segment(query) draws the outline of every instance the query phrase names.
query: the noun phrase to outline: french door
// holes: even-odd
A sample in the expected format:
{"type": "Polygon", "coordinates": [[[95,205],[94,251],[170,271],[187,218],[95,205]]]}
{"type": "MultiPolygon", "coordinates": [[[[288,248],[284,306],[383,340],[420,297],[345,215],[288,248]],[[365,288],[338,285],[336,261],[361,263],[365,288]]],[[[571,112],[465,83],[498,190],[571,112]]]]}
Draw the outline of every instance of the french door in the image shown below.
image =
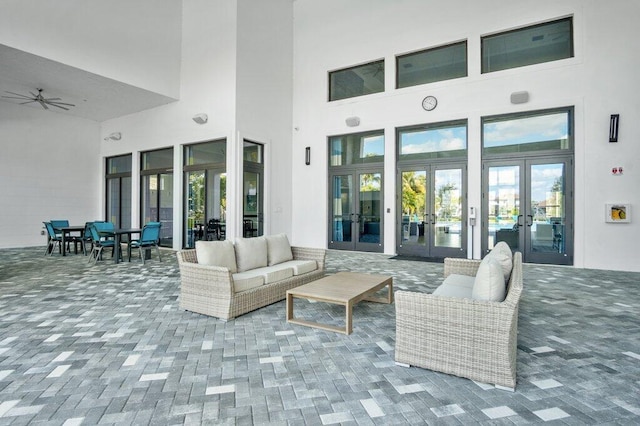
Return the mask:
{"type": "Polygon", "coordinates": [[[382,169],[373,169],[369,168],[365,171],[340,171],[330,175],[330,204],[329,248],[337,249],[376,252],[383,252],[382,230],[383,226],[382,219],[383,199],[382,190],[383,184],[382,179],[383,173],[382,169]]]}
{"type": "Polygon", "coordinates": [[[399,168],[398,189],[401,199],[399,203],[397,235],[396,245],[398,254],[425,257],[466,257],[466,229],[465,225],[466,209],[465,195],[466,169],[465,164],[423,165],[415,166],[403,166],[399,168]]]}
{"type": "Polygon", "coordinates": [[[483,166],[483,180],[484,184],[483,199],[483,253],[487,253],[500,241],[506,241],[514,251],[522,251],[524,262],[573,265],[573,163],[571,157],[562,157],[521,159],[517,160],[486,161],[483,166]]]}

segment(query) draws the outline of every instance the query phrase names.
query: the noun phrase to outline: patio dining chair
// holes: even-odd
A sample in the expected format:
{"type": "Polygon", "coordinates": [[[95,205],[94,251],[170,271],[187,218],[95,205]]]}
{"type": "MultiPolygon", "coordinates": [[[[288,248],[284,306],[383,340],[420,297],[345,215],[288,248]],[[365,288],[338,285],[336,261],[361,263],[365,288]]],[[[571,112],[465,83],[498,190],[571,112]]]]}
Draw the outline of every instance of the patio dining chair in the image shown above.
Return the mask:
{"type": "Polygon", "coordinates": [[[155,247],[158,255],[158,259],[161,263],[161,257],[158,242],[159,244],[161,223],[159,222],[148,222],[142,229],[140,238],[131,240],[128,244],[128,260],[131,261],[131,254],[132,248],[137,248],[143,264],[145,263],[145,257],[143,253],[143,249],[148,249],[155,247]]]}
{"type": "Polygon", "coordinates": [[[89,259],[89,263],[93,258],[94,264],[97,263],[98,259],[102,257],[102,252],[105,247],[110,247],[112,250],[112,258],[116,250],[115,245],[115,240],[111,239],[107,239],[101,236],[95,223],[93,223],[88,226],[90,231],[93,244],[89,259]]]}
{"type": "Polygon", "coordinates": [[[58,245],[60,253],[62,252],[62,238],[61,234],[57,234],[51,222],[43,222],[47,231],[48,237],[48,243],[47,248],[45,252],[45,256],[46,254],[52,255],[56,244],[58,245]]]}

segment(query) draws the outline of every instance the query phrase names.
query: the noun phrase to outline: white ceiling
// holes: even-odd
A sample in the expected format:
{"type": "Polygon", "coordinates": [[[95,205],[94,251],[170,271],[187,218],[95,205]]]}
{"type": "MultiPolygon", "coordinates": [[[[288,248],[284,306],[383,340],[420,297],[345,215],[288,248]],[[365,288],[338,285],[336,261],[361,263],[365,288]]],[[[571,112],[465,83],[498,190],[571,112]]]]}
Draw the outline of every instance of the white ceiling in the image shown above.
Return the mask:
{"type": "MultiPolygon", "coordinates": [[[[45,98],[56,97],[62,102],[74,104],[68,111],[53,107],[47,111],[81,117],[99,122],[163,105],[178,100],[173,98],[133,86],[35,55],[0,44],[0,95],[11,96],[7,91],[29,96],[29,92],[37,93],[37,89],[43,89],[42,93],[45,98]]],[[[8,99],[0,97],[0,101],[15,104],[17,109],[25,107],[43,109],[37,102],[19,106],[22,101],[15,99],[8,99]]]]}

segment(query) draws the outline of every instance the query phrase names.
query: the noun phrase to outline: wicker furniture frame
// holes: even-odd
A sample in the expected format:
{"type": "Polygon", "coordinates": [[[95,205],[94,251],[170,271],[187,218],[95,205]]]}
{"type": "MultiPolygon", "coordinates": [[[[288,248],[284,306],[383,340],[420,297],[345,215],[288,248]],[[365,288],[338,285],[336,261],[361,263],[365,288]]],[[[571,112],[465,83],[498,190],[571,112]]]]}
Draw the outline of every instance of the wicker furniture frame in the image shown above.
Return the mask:
{"type": "MultiPolygon", "coordinates": [[[[519,302],[523,288],[522,255],[517,251],[513,257],[513,266],[507,289],[507,296],[503,302],[493,302],[447,297],[404,291],[396,291],[396,336],[395,357],[396,363],[416,366],[471,379],[475,381],[492,384],[511,390],[515,389],[516,379],[517,327],[519,302]]],[[[451,274],[475,276],[480,260],[446,258],[444,268],[445,278],[451,274]]]]}
{"type": "Polygon", "coordinates": [[[326,253],[326,249],[291,247],[294,260],[315,260],[319,266],[317,270],[245,291],[235,293],[232,275],[227,268],[222,267],[201,265],[197,263],[197,257],[195,249],[189,249],[176,252],[181,275],[180,308],[186,310],[223,319],[228,320],[265,306],[285,299],[287,290],[318,279],[324,276],[324,271],[326,253]]]}

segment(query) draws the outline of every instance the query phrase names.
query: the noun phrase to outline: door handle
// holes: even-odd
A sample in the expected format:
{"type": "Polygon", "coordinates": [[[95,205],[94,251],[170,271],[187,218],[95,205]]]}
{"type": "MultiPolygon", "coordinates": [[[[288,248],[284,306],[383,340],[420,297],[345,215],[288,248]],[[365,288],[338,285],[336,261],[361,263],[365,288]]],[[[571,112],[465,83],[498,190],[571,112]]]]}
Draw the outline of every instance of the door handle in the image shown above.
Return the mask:
{"type": "Polygon", "coordinates": [[[533,218],[533,216],[531,215],[527,215],[528,220],[527,222],[527,226],[530,227],[532,226],[533,218]]]}
{"type": "Polygon", "coordinates": [[[521,217],[522,219],[523,215],[518,215],[517,220],[517,225],[518,227],[522,227],[524,225],[521,222],[521,217]]]}
{"type": "Polygon", "coordinates": [[[436,214],[433,213],[431,214],[432,218],[432,224],[435,224],[436,222],[436,218],[437,218],[436,214]]]}

